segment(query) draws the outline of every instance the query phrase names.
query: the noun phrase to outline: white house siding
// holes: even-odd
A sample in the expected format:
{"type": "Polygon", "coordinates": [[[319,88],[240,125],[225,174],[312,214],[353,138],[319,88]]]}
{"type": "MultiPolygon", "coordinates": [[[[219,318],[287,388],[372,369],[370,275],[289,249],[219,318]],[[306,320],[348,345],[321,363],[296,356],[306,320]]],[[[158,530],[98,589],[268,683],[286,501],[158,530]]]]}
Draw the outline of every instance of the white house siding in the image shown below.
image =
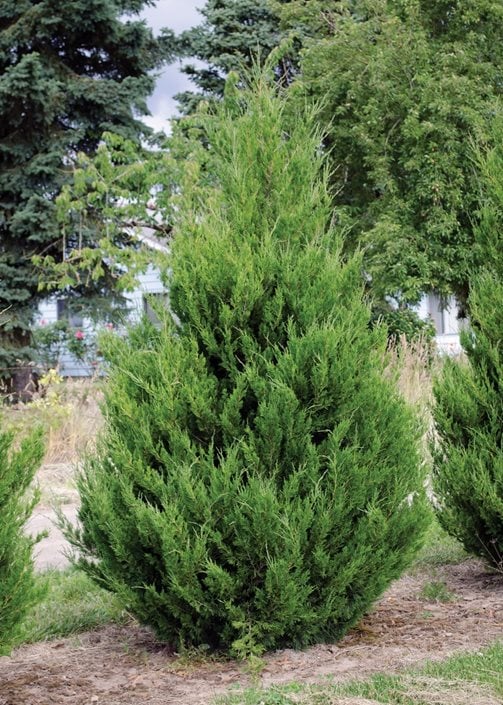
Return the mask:
{"type": "Polygon", "coordinates": [[[167,293],[165,288],[161,281],[159,271],[150,265],[148,269],[144,274],[139,276],[139,287],[128,295],[130,315],[129,320],[133,322],[140,319],[145,310],[144,302],[147,295],[163,294],[167,293]]]}
{"type": "MultiPolygon", "coordinates": [[[[140,319],[145,309],[145,297],[152,294],[161,294],[166,292],[160,278],[159,272],[154,267],[150,266],[145,273],[138,277],[139,285],[135,290],[127,294],[129,314],[128,321],[133,323],[140,319]]],[[[69,377],[85,377],[90,376],[96,371],[92,365],[82,363],[67,352],[63,352],[59,361],[59,370],[62,376],[69,377]]],[[[54,323],[58,321],[57,302],[57,297],[52,297],[41,302],[38,308],[37,325],[54,323]]],[[[92,327],[90,322],[84,320],[82,327],[84,333],[87,328],[91,334],[92,327]]]]}

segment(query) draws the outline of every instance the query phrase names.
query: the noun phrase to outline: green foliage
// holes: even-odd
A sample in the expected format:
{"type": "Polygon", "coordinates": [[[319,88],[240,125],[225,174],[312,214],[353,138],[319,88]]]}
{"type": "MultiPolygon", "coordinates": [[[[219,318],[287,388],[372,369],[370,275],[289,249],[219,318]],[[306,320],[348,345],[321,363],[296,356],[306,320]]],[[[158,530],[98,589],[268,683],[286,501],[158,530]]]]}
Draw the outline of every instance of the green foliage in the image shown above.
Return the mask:
{"type": "Polygon", "coordinates": [[[30,643],[45,640],[64,637],[112,623],[125,623],[129,618],[122,608],[116,597],[98,587],[83,572],[72,570],[55,570],[36,576],[37,584],[47,586],[47,592],[44,597],[27,615],[20,629],[20,643],[30,643]]]}
{"type": "MultiPolygon", "coordinates": [[[[484,557],[497,569],[503,571],[503,361],[502,357],[503,325],[503,288],[501,256],[503,249],[503,174],[501,168],[503,149],[501,141],[498,150],[490,150],[486,156],[486,188],[483,192],[477,233],[478,255],[487,265],[487,270],[474,278],[469,298],[471,330],[462,333],[462,341],[468,360],[466,365],[447,360],[443,375],[433,387],[436,399],[435,418],[439,439],[435,457],[435,489],[440,499],[439,519],[448,532],[460,540],[468,551],[484,557]]],[[[501,131],[501,124],[498,120],[494,128],[501,131]]]]}
{"type": "Polygon", "coordinates": [[[370,311],[362,301],[361,258],[341,259],[341,235],[330,227],[330,200],[319,150],[320,136],[313,128],[314,113],[307,109],[290,124],[284,100],[261,78],[252,90],[239,91],[230,82],[223,105],[205,120],[211,169],[218,181],[199,205],[188,195],[172,247],[170,305],[158,329],[146,321],[125,339],[110,338],[103,344],[111,375],[105,393],[106,429],[95,454],[86,459],[79,481],[81,530],[66,526],[67,537],[81,553],[75,561],[101,585],[117,593],[140,622],[151,625],[160,639],[192,646],[208,645],[244,655],[283,645],[299,646],[341,637],[412,560],[429,519],[419,447],[420,424],[384,374],[386,331],[369,326],[370,311]]]}
{"type": "MultiPolygon", "coordinates": [[[[149,131],[136,117],[147,112],[145,100],[155,85],[150,72],[161,64],[167,53],[168,35],[156,41],[144,23],[130,18],[147,3],[136,0],[97,0],[91,3],[74,0],[59,4],[53,0],[23,0],[19,2],[2,2],[0,9],[0,234],[0,309],[9,311],[0,335],[0,367],[6,368],[29,355],[31,323],[38,301],[45,295],[39,287],[47,272],[42,265],[33,263],[32,256],[49,257],[60,263],[75,249],[99,250],[100,227],[69,228],[63,234],[57,221],[54,201],[63,185],[70,179],[72,161],[77,153],[93,154],[98,147],[103,131],[112,129],[123,137],[139,142],[149,131]]],[[[92,278],[64,283],[76,297],[95,296],[95,305],[110,297],[115,292],[115,271],[104,252],[92,278]]],[[[130,235],[122,232],[122,243],[129,244],[130,235]]]]}
{"type": "Polygon", "coordinates": [[[63,319],[52,323],[41,324],[33,328],[33,361],[46,370],[59,367],[62,355],[67,351],[74,359],[93,367],[98,364],[97,330],[88,326],[85,328],[72,326],[68,320],[63,319]]]}
{"type": "Polygon", "coordinates": [[[372,321],[385,324],[388,330],[388,337],[392,340],[396,340],[403,336],[409,341],[423,341],[429,344],[433,344],[435,333],[435,328],[432,320],[422,320],[414,310],[406,307],[396,308],[385,302],[383,303],[376,303],[372,308],[372,321]]]}
{"type": "Polygon", "coordinates": [[[489,273],[477,279],[470,294],[471,330],[462,334],[462,342],[468,358],[468,363],[446,360],[442,377],[433,385],[436,402],[434,414],[439,439],[435,454],[435,491],[440,500],[439,519],[444,528],[463,543],[467,551],[486,558],[493,566],[503,571],[503,372],[502,350],[503,330],[503,282],[489,273]]]}
{"type": "Polygon", "coordinates": [[[503,259],[501,255],[503,248],[503,102],[500,101],[491,122],[490,143],[479,143],[475,145],[474,154],[475,166],[479,175],[479,204],[474,218],[475,232],[475,261],[477,270],[490,269],[499,279],[503,278],[503,259]]]}
{"type": "Polygon", "coordinates": [[[417,302],[424,291],[434,290],[445,296],[454,293],[465,303],[475,252],[472,220],[478,203],[478,177],[472,156],[470,138],[490,140],[488,124],[495,111],[495,102],[502,89],[501,68],[503,61],[503,6],[500,0],[466,0],[462,2],[432,2],[428,0],[346,0],[324,3],[295,0],[282,6],[285,25],[295,28],[303,23],[314,30],[313,39],[307,41],[301,64],[301,74],[295,89],[301,105],[305,100],[322,100],[323,108],[320,118],[328,130],[326,144],[332,164],[334,201],[339,218],[352,224],[353,242],[365,245],[365,268],[372,277],[372,291],[379,301],[391,296],[401,302],[417,302]]]}
{"type": "MultiPolygon", "coordinates": [[[[268,0],[208,0],[201,10],[204,20],[200,25],[182,33],[178,39],[178,51],[181,56],[193,58],[205,63],[203,67],[188,64],[182,69],[196,86],[197,92],[186,92],[176,96],[184,113],[193,113],[199,102],[205,99],[219,98],[223,96],[226,76],[232,71],[241,71],[245,67],[252,68],[257,61],[263,63],[274,48],[280,43],[281,35],[278,18],[274,13],[268,0]]],[[[283,82],[287,81],[292,69],[290,59],[283,57],[275,68],[277,79],[283,82]]]]}
{"type": "MultiPolygon", "coordinates": [[[[78,155],[71,181],[64,186],[56,201],[58,219],[64,238],[73,231],[77,234],[78,242],[63,260],[50,254],[40,255],[32,259],[45,272],[41,287],[48,290],[82,287],[87,288],[102,279],[106,270],[113,279],[116,293],[131,290],[137,285],[137,275],[148,267],[153,257],[152,248],[145,245],[138,236],[147,228],[161,241],[169,236],[173,222],[171,198],[176,187],[173,181],[178,172],[173,155],[174,138],[170,139],[171,148],[152,150],[115,134],[106,132],[93,157],[82,153],[78,155]],[[99,237],[89,240],[89,233],[96,233],[99,228],[99,237]]],[[[81,300],[80,312],[92,317],[115,319],[123,313],[114,301],[114,307],[106,306],[106,300],[100,300],[98,307],[95,296],[83,309],[81,300]]]]}
{"type": "MultiPolygon", "coordinates": [[[[94,156],[79,153],[72,180],[64,186],[56,201],[58,217],[63,233],[77,229],[81,233],[92,231],[101,223],[100,239],[97,247],[89,245],[84,234],[78,244],[62,262],[50,254],[34,258],[37,264],[44,269],[43,289],[88,286],[101,278],[104,265],[113,276],[115,292],[125,292],[137,286],[137,276],[153,264],[162,272],[167,266],[164,252],[176,226],[182,200],[189,192],[194,202],[201,198],[213,178],[204,167],[205,147],[201,140],[201,128],[196,115],[172,122],[172,133],[159,144],[159,149],[146,148],[116,134],[106,132],[94,156]]],[[[98,303],[96,296],[91,299],[78,298],[68,302],[72,309],[97,323],[106,320],[111,322],[123,320],[124,311],[112,300],[100,298],[98,303]]]]}
{"type": "Polygon", "coordinates": [[[438,602],[445,603],[450,602],[455,598],[455,594],[449,590],[444,580],[435,579],[424,584],[420,595],[422,599],[432,602],[438,602]]]}
{"type": "Polygon", "coordinates": [[[0,431],[0,655],[8,654],[12,648],[18,641],[23,620],[31,607],[41,598],[44,592],[44,585],[35,580],[32,557],[32,549],[37,540],[24,535],[24,527],[37,500],[36,494],[32,499],[26,499],[25,494],[43,457],[43,446],[40,433],[35,433],[23,440],[18,449],[12,449],[14,434],[0,431]]]}

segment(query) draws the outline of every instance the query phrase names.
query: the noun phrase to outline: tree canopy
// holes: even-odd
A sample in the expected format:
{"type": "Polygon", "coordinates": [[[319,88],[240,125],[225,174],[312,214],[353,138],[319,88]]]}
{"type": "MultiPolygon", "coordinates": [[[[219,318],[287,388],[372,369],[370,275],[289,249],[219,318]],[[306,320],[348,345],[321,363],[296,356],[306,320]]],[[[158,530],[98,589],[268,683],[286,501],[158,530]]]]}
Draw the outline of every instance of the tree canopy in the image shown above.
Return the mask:
{"type": "MultiPolygon", "coordinates": [[[[72,0],[62,3],[51,0],[6,0],[0,6],[0,192],[0,310],[5,312],[0,338],[0,366],[7,369],[27,354],[30,341],[29,329],[37,303],[44,294],[38,289],[41,272],[32,260],[34,255],[51,255],[59,261],[84,242],[91,247],[99,246],[95,230],[74,228],[63,237],[56,218],[54,201],[70,175],[72,162],[78,152],[93,154],[104,130],[111,130],[126,138],[138,141],[149,132],[138,118],[148,112],[145,100],[153,88],[155,79],[150,72],[161,65],[169,52],[170,36],[167,32],[156,40],[148,27],[135,16],[149,2],[137,0],[72,0]]],[[[74,286],[72,292],[76,297],[93,296],[103,297],[114,290],[113,272],[104,267],[100,276],[74,286]]],[[[131,236],[123,233],[123,241],[126,245],[131,236]]]]}
{"type": "Polygon", "coordinates": [[[317,35],[306,42],[302,60],[302,72],[295,88],[301,102],[307,98],[323,102],[322,121],[327,127],[326,147],[331,151],[334,202],[339,218],[345,218],[351,227],[350,243],[365,246],[367,267],[377,297],[392,296],[403,302],[417,301],[423,291],[434,289],[441,294],[455,293],[462,302],[467,298],[469,272],[473,262],[473,227],[478,195],[478,178],[472,155],[472,140],[489,141],[488,123],[495,111],[495,99],[502,91],[503,41],[503,5],[497,0],[347,0],[324,3],[306,3],[295,0],[280,7],[285,27],[309,26],[317,35]]]}
{"type": "MultiPolygon", "coordinates": [[[[201,10],[204,22],[179,35],[177,42],[177,52],[182,56],[196,59],[199,64],[186,64],[182,70],[188,75],[197,88],[196,92],[187,91],[177,96],[183,113],[191,113],[201,99],[222,97],[226,77],[230,71],[241,70],[244,66],[249,68],[256,62],[265,60],[270,52],[280,43],[281,35],[279,19],[273,11],[268,0],[209,0],[201,10]]],[[[284,59],[277,69],[278,77],[287,76],[290,69],[288,60],[284,59]]]]}

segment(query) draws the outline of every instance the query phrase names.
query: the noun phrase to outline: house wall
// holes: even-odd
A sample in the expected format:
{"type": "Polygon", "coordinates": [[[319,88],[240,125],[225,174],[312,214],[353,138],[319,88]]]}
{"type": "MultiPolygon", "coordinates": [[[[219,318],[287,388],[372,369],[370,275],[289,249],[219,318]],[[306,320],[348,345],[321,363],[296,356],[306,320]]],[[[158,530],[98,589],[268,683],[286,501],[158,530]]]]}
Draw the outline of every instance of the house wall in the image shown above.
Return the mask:
{"type": "MultiPolygon", "coordinates": [[[[161,281],[159,273],[154,267],[150,266],[145,273],[138,277],[139,285],[135,290],[126,294],[129,312],[128,321],[134,323],[140,319],[145,309],[144,298],[150,294],[157,294],[164,293],[165,289],[161,281]]],[[[94,372],[94,367],[77,360],[67,352],[63,352],[59,361],[59,370],[62,376],[75,377],[84,377],[91,376],[94,372]]],[[[49,324],[57,322],[58,318],[56,297],[50,297],[39,304],[36,323],[40,325],[42,323],[49,324]]],[[[82,329],[91,328],[90,322],[84,321],[82,329]]]]}

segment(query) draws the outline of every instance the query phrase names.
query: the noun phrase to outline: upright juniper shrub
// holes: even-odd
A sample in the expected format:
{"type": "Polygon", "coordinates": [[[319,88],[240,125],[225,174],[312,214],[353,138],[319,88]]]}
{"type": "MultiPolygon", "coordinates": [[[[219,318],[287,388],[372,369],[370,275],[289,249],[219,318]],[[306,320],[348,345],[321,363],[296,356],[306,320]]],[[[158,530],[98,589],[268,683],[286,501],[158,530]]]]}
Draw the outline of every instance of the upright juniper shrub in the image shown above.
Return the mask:
{"type": "Polygon", "coordinates": [[[25,493],[43,456],[43,449],[40,434],[36,433],[22,442],[17,450],[12,449],[14,439],[12,434],[0,431],[0,655],[8,654],[16,642],[21,624],[29,609],[41,596],[43,588],[40,582],[35,581],[32,554],[32,550],[36,540],[24,534],[24,527],[37,499],[35,495],[29,500],[25,499],[25,493]]]}
{"type": "Polygon", "coordinates": [[[461,336],[467,360],[459,362],[447,360],[442,375],[434,385],[437,440],[434,450],[435,462],[434,468],[435,490],[439,499],[439,518],[446,530],[459,539],[468,551],[489,561],[491,565],[503,573],[503,260],[501,254],[503,250],[503,117],[501,112],[494,117],[492,128],[493,147],[477,149],[475,154],[481,186],[480,201],[475,220],[477,273],[472,278],[468,303],[470,326],[461,336]]]}
{"type": "Polygon", "coordinates": [[[503,301],[503,282],[495,276],[487,273],[475,281],[469,298],[471,322],[471,329],[462,334],[462,341],[468,360],[463,363],[447,359],[441,378],[434,387],[436,401],[435,416],[438,439],[435,450],[435,491],[439,498],[439,519],[446,530],[460,540],[468,551],[489,561],[494,567],[503,572],[503,301]]]}
{"type": "Polygon", "coordinates": [[[429,517],[423,488],[424,472],[418,453],[418,422],[382,372],[385,364],[386,330],[369,327],[370,309],[362,302],[361,259],[341,260],[341,236],[330,224],[330,201],[312,113],[306,111],[289,125],[285,103],[262,78],[251,89],[240,92],[230,86],[226,100],[206,121],[215,186],[197,213],[188,207],[173,243],[170,280],[171,311],[158,329],[145,322],[124,340],[110,338],[104,347],[111,369],[105,400],[106,429],[95,454],[87,459],[79,481],[81,530],[66,529],[70,540],[80,552],[79,564],[102,585],[118,593],[141,622],[153,627],[160,639],[173,643],[205,644],[235,653],[339,639],[411,561],[429,517]]]}

